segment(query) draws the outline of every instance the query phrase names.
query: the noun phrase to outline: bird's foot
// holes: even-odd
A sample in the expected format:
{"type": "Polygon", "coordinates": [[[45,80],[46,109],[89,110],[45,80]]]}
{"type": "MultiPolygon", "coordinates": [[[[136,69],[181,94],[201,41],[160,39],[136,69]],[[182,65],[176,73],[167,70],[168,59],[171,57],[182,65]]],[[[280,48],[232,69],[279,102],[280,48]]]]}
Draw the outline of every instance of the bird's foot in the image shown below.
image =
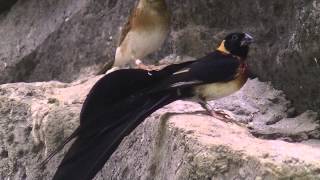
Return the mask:
{"type": "Polygon", "coordinates": [[[224,120],[222,121],[228,120],[227,122],[229,122],[229,120],[233,119],[229,114],[222,110],[211,110],[211,116],[212,116],[219,119],[224,120]]]}
{"type": "Polygon", "coordinates": [[[152,71],[156,70],[157,71],[163,68],[161,67],[163,66],[148,65],[143,64],[141,60],[137,59],[135,62],[137,66],[139,69],[143,69],[148,71],[152,71]]]}

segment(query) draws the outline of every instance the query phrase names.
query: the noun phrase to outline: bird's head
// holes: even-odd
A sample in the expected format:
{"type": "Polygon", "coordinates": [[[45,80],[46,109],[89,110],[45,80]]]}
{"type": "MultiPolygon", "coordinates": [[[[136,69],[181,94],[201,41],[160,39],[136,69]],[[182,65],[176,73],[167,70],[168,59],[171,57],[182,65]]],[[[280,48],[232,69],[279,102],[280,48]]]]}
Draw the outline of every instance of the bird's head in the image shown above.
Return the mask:
{"type": "Polygon", "coordinates": [[[228,34],[217,49],[217,50],[222,52],[225,53],[234,55],[244,59],[246,58],[249,50],[249,46],[253,41],[253,37],[246,33],[230,33],[232,34],[228,34]]]}

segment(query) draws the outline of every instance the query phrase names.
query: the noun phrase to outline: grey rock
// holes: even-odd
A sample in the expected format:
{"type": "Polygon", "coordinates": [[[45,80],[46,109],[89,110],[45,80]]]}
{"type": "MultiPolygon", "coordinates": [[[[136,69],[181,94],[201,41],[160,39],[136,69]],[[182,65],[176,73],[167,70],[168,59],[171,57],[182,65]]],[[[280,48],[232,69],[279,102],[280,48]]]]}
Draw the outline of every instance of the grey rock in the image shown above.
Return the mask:
{"type": "MultiPolygon", "coordinates": [[[[319,179],[320,140],[311,139],[302,139],[305,141],[294,143],[289,143],[282,140],[270,140],[255,138],[247,128],[225,123],[206,115],[198,104],[182,101],[177,101],[156,111],[128,136],[124,140],[116,151],[95,178],[97,180],[119,179],[124,180],[140,179],[145,180],[150,179],[163,180],[218,179],[264,179],[268,180],[279,179],[319,179]]],[[[45,158],[47,154],[60,144],[62,140],[69,136],[78,125],[80,110],[85,97],[91,87],[101,76],[92,78],[79,80],[68,84],[54,81],[31,83],[17,83],[0,85],[0,179],[8,179],[46,180],[51,178],[69,145],[48,163],[44,169],[39,169],[38,164],[45,158]]],[[[286,117],[287,109],[291,107],[282,92],[274,89],[270,84],[261,82],[256,79],[248,82],[242,90],[232,96],[211,103],[214,107],[223,109],[230,113],[236,119],[245,124],[252,123],[255,130],[262,130],[271,129],[278,133],[290,134],[290,135],[313,132],[319,134],[318,126],[314,122],[317,113],[308,111],[292,119],[286,117]],[[265,124],[269,119],[271,112],[285,118],[270,126],[265,124]],[[288,125],[292,132],[280,128],[288,125]]]]}
{"type": "Polygon", "coordinates": [[[129,11],[129,6],[132,6],[134,2],[126,1],[124,3],[115,1],[101,1],[73,0],[69,1],[61,0],[51,3],[47,1],[37,0],[32,0],[28,1],[20,1],[6,14],[0,17],[0,44],[2,48],[0,50],[0,69],[3,73],[0,79],[0,83],[27,81],[25,82],[56,80],[65,81],[71,81],[94,73],[98,65],[108,61],[112,61],[119,28],[126,18],[129,11]],[[128,7],[124,9],[124,4],[128,7]]]}

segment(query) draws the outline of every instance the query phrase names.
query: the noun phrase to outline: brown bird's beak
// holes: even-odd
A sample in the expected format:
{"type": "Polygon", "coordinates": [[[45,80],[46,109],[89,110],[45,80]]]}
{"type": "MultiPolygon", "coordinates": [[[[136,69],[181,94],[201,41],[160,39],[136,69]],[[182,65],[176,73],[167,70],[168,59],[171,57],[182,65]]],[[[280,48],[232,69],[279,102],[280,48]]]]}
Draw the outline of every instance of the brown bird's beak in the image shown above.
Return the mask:
{"type": "Polygon", "coordinates": [[[253,37],[250,35],[246,33],[245,32],[245,36],[241,42],[241,46],[247,46],[254,42],[253,37]]]}

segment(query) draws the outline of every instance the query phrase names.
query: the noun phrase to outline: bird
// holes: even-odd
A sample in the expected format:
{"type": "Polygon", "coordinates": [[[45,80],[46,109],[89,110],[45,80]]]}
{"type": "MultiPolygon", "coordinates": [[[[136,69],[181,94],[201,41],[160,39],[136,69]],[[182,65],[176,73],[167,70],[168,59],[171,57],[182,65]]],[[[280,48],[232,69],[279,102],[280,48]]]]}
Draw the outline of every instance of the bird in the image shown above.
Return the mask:
{"type": "MultiPolygon", "coordinates": [[[[133,60],[138,67],[139,68],[146,69],[155,68],[144,65],[140,59],[157,50],[161,47],[165,40],[169,32],[170,26],[170,12],[166,4],[165,0],[140,0],[137,5],[133,10],[127,21],[123,27],[120,36],[118,46],[116,50],[115,59],[112,68],[115,70],[128,64],[132,63],[133,60]]],[[[103,67],[97,74],[103,74],[107,71],[110,66],[107,62],[103,67]]]]}
{"type": "Polygon", "coordinates": [[[253,38],[247,33],[239,32],[235,32],[227,35],[215,51],[208,54],[201,58],[178,64],[169,65],[160,70],[155,70],[149,71],[141,69],[121,69],[106,75],[96,82],[88,94],[85,100],[80,113],[80,125],[64,142],[43,161],[40,165],[42,167],[69,142],[75,138],[74,142],[68,150],[54,175],[53,180],[75,179],[84,180],[90,180],[96,175],[117,148],[125,136],[129,135],[133,130],[151,114],[158,109],[168,104],[177,100],[185,100],[199,103],[208,112],[212,111],[208,105],[207,101],[214,100],[227,96],[239,90],[247,81],[249,68],[246,64],[246,60],[249,50],[249,45],[253,42],[253,38]]]}

